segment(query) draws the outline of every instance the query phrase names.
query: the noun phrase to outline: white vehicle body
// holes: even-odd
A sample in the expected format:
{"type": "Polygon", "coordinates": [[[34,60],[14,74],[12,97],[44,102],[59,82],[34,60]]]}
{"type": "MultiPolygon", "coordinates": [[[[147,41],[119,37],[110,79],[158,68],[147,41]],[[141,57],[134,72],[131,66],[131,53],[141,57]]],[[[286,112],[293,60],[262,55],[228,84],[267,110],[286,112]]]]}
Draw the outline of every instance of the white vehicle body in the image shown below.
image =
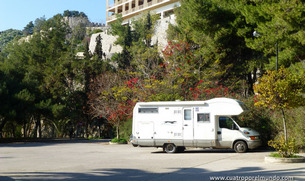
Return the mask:
{"type": "Polygon", "coordinates": [[[133,112],[133,124],[131,142],[134,146],[142,146],[163,147],[166,152],[171,153],[179,151],[183,151],[186,147],[200,147],[223,148],[230,148],[235,149],[236,152],[245,152],[249,149],[253,149],[261,145],[259,137],[259,133],[250,128],[241,128],[232,118],[232,116],[236,116],[241,114],[246,111],[246,106],[241,102],[237,100],[228,98],[215,98],[207,101],[180,101],[158,102],[140,102],[135,105],[133,112]]]}

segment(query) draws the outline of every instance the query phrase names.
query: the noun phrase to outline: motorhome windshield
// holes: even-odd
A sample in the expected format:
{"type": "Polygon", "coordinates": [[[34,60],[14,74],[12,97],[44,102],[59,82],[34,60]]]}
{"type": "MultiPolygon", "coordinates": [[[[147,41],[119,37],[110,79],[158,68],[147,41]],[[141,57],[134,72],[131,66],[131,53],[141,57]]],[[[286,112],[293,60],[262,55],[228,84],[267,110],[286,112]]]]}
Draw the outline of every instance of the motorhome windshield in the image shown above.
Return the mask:
{"type": "Polygon", "coordinates": [[[248,127],[247,124],[247,122],[242,119],[244,115],[240,116],[241,115],[237,116],[232,116],[232,119],[241,127],[248,127]]]}

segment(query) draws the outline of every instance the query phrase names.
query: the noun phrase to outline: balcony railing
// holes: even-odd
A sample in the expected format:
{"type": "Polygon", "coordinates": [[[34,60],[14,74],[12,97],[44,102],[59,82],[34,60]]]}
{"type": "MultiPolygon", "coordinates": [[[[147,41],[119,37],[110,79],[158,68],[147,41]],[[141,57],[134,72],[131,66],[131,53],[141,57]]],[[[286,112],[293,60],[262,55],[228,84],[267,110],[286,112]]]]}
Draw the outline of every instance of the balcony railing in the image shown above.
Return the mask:
{"type": "Polygon", "coordinates": [[[114,15],[110,16],[105,19],[108,21],[115,19],[117,17],[114,15]]]}
{"type": "MultiPolygon", "coordinates": [[[[113,8],[115,6],[123,4],[127,2],[129,2],[129,0],[121,0],[117,1],[113,4],[109,4],[108,7],[109,8],[113,8]]],[[[150,2],[148,2],[148,6],[154,5],[154,4],[163,2],[164,1],[166,0],[153,0],[150,2]]]]}
{"type": "MultiPolygon", "coordinates": [[[[153,0],[149,2],[148,2],[130,9],[119,13],[120,14],[124,15],[123,16],[144,8],[150,7],[150,6],[166,1],[164,0],[153,0]]],[[[116,1],[116,3],[108,6],[110,7],[108,8],[111,8],[117,5],[124,4],[122,3],[129,2],[129,0],[118,0],[120,1],[116,1]]],[[[114,14],[112,15],[108,17],[107,16],[107,21],[108,21],[112,20],[116,18],[116,15],[114,14]]]]}

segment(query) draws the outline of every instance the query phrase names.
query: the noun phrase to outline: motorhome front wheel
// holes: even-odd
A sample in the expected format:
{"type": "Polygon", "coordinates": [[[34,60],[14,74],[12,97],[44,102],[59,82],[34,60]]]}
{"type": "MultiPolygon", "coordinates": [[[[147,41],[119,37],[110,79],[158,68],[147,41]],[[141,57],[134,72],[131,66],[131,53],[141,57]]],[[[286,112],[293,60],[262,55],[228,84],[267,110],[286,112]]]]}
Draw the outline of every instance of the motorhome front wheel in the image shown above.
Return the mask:
{"type": "Polygon", "coordinates": [[[246,152],[248,148],[247,149],[247,144],[243,141],[237,141],[234,145],[234,150],[238,153],[245,153],[246,152]]]}

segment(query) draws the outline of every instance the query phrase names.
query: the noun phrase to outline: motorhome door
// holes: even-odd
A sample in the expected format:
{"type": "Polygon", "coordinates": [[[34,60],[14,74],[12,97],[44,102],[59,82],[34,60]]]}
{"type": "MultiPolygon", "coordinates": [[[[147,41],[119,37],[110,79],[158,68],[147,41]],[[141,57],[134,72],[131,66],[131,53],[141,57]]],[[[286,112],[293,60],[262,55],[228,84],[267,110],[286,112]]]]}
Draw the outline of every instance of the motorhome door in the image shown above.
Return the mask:
{"type": "Polygon", "coordinates": [[[230,117],[224,116],[219,116],[218,119],[218,132],[217,130],[219,144],[223,147],[225,147],[230,148],[234,140],[235,135],[238,133],[238,127],[233,121],[230,117]]]}
{"type": "Polygon", "coordinates": [[[193,142],[194,136],[194,123],[193,118],[194,120],[193,113],[193,108],[184,108],[183,111],[183,136],[184,146],[193,146],[194,140],[193,142]]]}

